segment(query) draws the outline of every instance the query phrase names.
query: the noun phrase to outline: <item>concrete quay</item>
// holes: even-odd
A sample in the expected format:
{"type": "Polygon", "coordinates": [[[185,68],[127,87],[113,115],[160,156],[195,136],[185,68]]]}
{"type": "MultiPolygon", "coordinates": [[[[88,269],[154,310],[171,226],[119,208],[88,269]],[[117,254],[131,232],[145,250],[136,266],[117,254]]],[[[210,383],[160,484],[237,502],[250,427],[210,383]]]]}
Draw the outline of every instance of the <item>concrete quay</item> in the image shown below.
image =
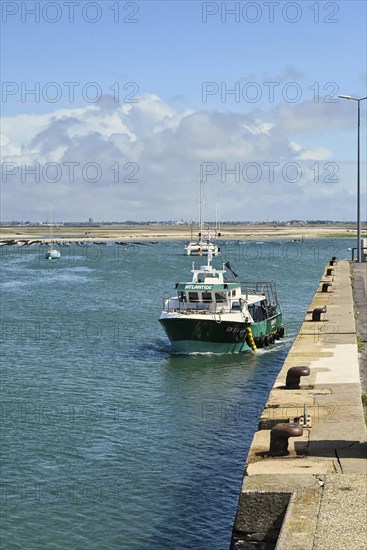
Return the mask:
{"type": "Polygon", "coordinates": [[[353,293],[355,304],[355,311],[357,335],[362,345],[362,349],[359,358],[361,383],[363,392],[367,393],[367,263],[351,263],[353,278],[353,293]]]}
{"type": "MultiPolygon", "coordinates": [[[[331,261],[325,268],[323,275],[300,330],[271,391],[249,450],[232,536],[231,550],[259,549],[264,550],[367,550],[367,449],[366,428],[361,396],[361,386],[354,305],[349,261],[331,261]],[[287,382],[288,370],[293,367],[302,367],[302,374],[295,383],[287,382]]],[[[364,283],[354,287],[362,305],[366,303],[364,283]]],[[[357,276],[365,281],[367,266],[362,264],[357,276]]],[[[361,310],[356,322],[363,324],[361,310]]]]}

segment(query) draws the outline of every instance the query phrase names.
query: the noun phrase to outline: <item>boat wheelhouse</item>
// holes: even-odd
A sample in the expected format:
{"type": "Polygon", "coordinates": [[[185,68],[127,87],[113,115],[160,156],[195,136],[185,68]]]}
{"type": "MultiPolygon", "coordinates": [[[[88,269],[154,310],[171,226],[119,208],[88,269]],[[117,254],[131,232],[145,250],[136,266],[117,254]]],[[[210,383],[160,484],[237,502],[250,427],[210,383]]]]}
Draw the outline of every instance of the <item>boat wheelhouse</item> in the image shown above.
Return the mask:
{"type": "Polygon", "coordinates": [[[241,352],[266,347],[284,335],[284,329],[280,307],[277,296],[275,282],[240,282],[236,273],[232,271],[228,262],[224,263],[221,269],[215,269],[211,264],[211,255],[209,251],[207,264],[198,269],[192,268],[192,281],[176,283],[176,296],[164,299],[163,309],[159,320],[165,330],[174,351],[184,353],[199,353],[212,352],[216,353],[241,352]],[[229,281],[227,269],[231,272],[233,279],[229,281]]]}

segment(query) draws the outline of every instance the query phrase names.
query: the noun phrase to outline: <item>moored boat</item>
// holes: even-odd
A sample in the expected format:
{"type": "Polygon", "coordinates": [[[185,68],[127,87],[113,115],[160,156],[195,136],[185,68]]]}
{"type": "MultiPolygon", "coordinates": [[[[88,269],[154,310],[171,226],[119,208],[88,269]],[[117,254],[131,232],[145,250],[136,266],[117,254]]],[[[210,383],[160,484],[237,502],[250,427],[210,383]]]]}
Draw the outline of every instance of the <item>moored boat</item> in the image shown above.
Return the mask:
{"type": "Polygon", "coordinates": [[[220,247],[216,243],[211,241],[211,234],[209,229],[205,238],[204,233],[204,206],[203,183],[204,182],[200,181],[199,208],[199,226],[198,239],[193,241],[192,236],[190,242],[187,243],[184,248],[186,255],[197,256],[207,256],[209,252],[214,256],[219,255],[220,253],[220,247]]]}
{"type": "Polygon", "coordinates": [[[217,269],[212,266],[212,255],[209,250],[207,264],[197,269],[192,265],[192,280],[188,282],[180,282],[176,284],[176,296],[164,299],[163,308],[159,320],[165,330],[174,351],[181,353],[238,353],[268,346],[285,334],[281,309],[278,301],[275,283],[269,282],[242,282],[231,268],[229,262],[223,263],[222,269],[217,269]],[[231,280],[228,271],[232,274],[231,280]]]}
{"type": "Polygon", "coordinates": [[[50,260],[54,259],[58,259],[61,257],[61,253],[59,249],[58,249],[53,241],[53,206],[51,201],[50,218],[50,245],[45,255],[46,259],[50,260]]]}
{"type": "Polygon", "coordinates": [[[203,239],[200,231],[198,241],[191,241],[185,246],[185,250],[187,255],[196,256],[207,256],[210,251],[213,256],[220,255],[220,247],[215,243],[210,240],[210,233],[207,240],[203,239]]]}
{"type": "Polygon", "coordinates": [[[46,253],[46,259],[52,260],[53,259],[57,259],[61,257],[61,253],[57,248],[53,247],[52,247],[48,249],[46,253]]]}

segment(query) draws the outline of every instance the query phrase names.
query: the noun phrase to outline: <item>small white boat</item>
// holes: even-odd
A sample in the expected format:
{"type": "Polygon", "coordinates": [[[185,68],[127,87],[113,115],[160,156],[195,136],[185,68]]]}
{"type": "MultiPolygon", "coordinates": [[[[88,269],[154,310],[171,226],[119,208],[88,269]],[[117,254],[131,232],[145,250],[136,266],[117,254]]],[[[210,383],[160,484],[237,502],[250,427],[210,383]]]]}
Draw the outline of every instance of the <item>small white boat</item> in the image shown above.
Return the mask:
{"type": "Polygon", "coordinates": [[[210,234],[207,240],[201,239],[201,233],[199,233],[199,239],[196,241],[190,241],[185,247],[186,254],[192,256],[207,256],[210,249],[211,255],[215,256],[220,254],[220,248],[217,244],[210,241],[210,234]]]}
{"type": "Polygon", "coordinates": [[[50,217],[50,245],[45,255],[46,259],[50,260],[54,259],[58,259],[62,256],[60,251],[53,242],[53,206],[51,202],[50,217]]]}
{"type": "Polygon", "coordinates": [[[52,260],[53,259],[57,259],[61,257],[61,252],[56,248],[52,247],[48,249],[46,253],[46,259],[52,260]]]}
{"type": "Polygon", "coordinates": [[[204,206],[203,187],[203,183],[204,182],[200,181],[199,209],[199,226],[198,239],[194,240],[191,238],[190,242],[186,244],[184,248],[186,255],[195,256],[207,256],[210,250],[212,256],[216,256],[220,254],[220,247],[215,243],[211,241],[210,229],[209,229],[205,238],[204,233],[204,218],[203,214],[204,206]]]}

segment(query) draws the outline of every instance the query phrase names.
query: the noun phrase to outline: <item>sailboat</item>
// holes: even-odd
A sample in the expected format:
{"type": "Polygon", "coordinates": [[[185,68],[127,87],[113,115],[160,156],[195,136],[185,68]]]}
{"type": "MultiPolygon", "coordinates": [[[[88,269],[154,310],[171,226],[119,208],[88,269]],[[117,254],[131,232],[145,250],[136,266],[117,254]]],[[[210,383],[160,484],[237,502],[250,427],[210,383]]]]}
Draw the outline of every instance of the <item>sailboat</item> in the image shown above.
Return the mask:
{"type": "Polygon", "coordinates": [[[61,257],[61,253],[60,251],[53,242],[53,206],[51,202],[50,217],[50,245],[46,253],[46,259],[50,260],[55,259],[57,259],[61,257]]]}
{"type": "Polygon", "coordinates": [[[186,255],[197,256],[207,256],[210,249],[212,256],[220,255],[220,247],[215,243],[211,241],[211,235],[209,229],[206,238],[204,235],[204,218],[203,214],[204,208],[203,185],[202,179],[200,182],[199,210],[199,227],[198,240],[192,240],[188,243],[184,247],[186,255]]]}

